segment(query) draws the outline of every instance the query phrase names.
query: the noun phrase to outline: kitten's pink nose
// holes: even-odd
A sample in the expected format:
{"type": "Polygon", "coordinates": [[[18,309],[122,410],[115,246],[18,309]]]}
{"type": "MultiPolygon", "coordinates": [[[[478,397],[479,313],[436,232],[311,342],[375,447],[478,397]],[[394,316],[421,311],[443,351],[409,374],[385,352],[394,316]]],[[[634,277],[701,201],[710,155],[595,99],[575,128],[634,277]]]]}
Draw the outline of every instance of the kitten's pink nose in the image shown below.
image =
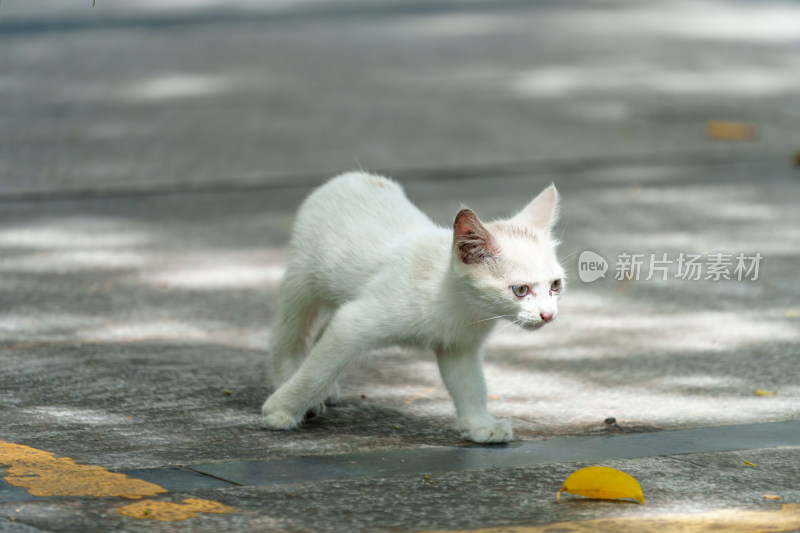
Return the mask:
{"type": "Polygon", "coordinates": [[[540,316],[543,321],[546,322],[550,321],[553,317],[554,315],[551,313],[541,313],[540,316]]]}

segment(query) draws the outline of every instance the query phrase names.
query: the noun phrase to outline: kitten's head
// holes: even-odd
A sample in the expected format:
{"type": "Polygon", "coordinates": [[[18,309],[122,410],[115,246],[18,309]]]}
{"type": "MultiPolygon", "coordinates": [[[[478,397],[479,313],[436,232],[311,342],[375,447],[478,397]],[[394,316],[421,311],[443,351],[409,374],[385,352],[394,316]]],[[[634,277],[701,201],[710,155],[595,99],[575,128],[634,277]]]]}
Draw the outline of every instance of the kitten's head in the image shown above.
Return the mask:
{"type": "Polygon", "coordinates": [[[483,224],[473,212],[465,208],[458,213],[454,223],[453,260],[456,274],[464,281],[463,288],[484,312],[496,316],[502,316],[527,329],[535,329],[553,320],[558,312],[557,302],[565,287],[564,272],[556,257],[556,242],[550,234],[557,219],[558,205],[558,193],[552,184],[543,191],[515,216],[509,219],[483,224]]]}

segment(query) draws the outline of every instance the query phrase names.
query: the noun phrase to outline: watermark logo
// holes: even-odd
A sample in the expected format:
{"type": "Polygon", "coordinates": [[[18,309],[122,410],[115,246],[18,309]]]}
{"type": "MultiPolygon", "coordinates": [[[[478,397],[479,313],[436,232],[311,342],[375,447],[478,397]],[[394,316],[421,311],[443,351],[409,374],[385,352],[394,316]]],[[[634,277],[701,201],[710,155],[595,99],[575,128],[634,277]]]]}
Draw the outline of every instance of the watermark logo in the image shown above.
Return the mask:
{"type": "Polygon", "coordinates": [[[600,255],[592,251],[586,250],[581,253],[579,257],[579,269],[578,271],[580,280],[588,283],[596,280],[600,278],[604,278],[609,266],[607,261],[600,255]]]}
{"type": "MultiPolygon", "coordinates": [[[[723,280],[754,281],[759,280],[761,263],[764,258],[759,252],[751,253],[738,253],[714,252],[706,255],[682,252],[678,254],[658,253],[635,253],[621,252],[617,255],[614,270],[614,279],[618,281],[649,281],[654,278],[658,280],[679,279],[685,281],[719,281],[723,280]]],[[[580,253],[578,268],[579,278],[584,282],[591,282],[604,277],[609,266],[606,260],[597,253],[587,250],[580,253]]]]}

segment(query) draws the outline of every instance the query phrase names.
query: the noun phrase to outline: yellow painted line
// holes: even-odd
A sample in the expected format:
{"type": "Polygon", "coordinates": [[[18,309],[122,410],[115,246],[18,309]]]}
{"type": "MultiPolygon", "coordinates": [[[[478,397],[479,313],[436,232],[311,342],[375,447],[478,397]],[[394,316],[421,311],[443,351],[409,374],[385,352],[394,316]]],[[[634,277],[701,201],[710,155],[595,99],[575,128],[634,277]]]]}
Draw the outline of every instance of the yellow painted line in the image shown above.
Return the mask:
{"type": "Polygon", "coordinates": [[[168,491],[153,483],[127,477],[126,475],[110,472],[98,466],[76,464],[72,459],[64,457],[57,458],[54,454],[26,446],[0,441],[0,463],[7,466],[8,470],[3,479],[11,485],[25,488],[31,494],[37,496],[74,496],[119,497],[135,499],[168,491]]]}
{"type": "Polygon", "coordinates": [[[775,533],[795,531],[800,527],[800,504],[784,504],[779,511],[749,511],[729,509],[693,514],[646,517],[631,517],[596,519],[592,520],[554,523],[540,526],[517,526],[453,531],[449,533],[552,533],[595,533],[599,531],[612,531],[616,533],[694,533],[714,531],[723,531],[727,533],[755,533],[766,532],[775,533]]]}
{"type": "Polygon", "coordinates": [[[199,513],[231,513],[237,511],[233,508],[214,501],[199,499],[185,499],[180,503],[153,501],[143,501],[123,506],[117,510],[120,514],[134,518],[149,519],[164,521],[177,521],[195,517],[199,513]]]}
{"type": "MultiPolygon", "coordinates": [[[[11,485],[27,489],[29,494],[43,497],[62,496],[85,497],[121,497],[133,499],[169,492],[159,485],[112,472],[98,466],[78,464],[68,457],[57,457],[51,453],[27,446],[0,441],[0,463],[8,468],[4,480],[11,485]]],[[[171,521],[182,520],[195,517],[199,513],[228,513],[235,512],[234,508],[210,500],[186,499],[181,503],[176,503],[146,500],[118,508],[119,513],[128,517],[171,521]]]]}

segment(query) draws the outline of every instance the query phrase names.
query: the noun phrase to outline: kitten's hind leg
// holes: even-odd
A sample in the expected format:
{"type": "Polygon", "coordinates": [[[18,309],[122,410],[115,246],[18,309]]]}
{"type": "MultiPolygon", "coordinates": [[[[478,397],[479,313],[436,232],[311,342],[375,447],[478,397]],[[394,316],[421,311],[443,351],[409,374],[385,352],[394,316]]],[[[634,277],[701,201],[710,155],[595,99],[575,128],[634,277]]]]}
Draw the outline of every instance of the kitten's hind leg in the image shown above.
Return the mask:
{"type": "MultiPolygon", "coordinates": [[[[284,384],[298,371],[310,350],[323,334],[329,314],[325,308],[319,304],[305,301],[300,298],[301,294],[293,293],[290,298],[285,298],[282,303],[278,318],[273,329],[270,343],[273,359],[274,379],[276,390],[284,384]]],[[[310,407],[305,415],[306,419],[321,415],[326,408],[324,401],[310,407]]]]}
{"type": "Polygon", "coordinates": [[[311,347],[311,342],[315,324],[320,314],[321,308],[320,304],[314,300],[313,296],[304,294],[293,287],[292,280],[287,279],[284,284],[278,315],[270,336],[270,350],[273,360],[274,377],[276,388],[284,384],[300,367],[311,347]]]}
{"type": "Polygon", "coordinates": [[[266,427],[273,429],[291,429],[297,426],[309,410],[321,405],[331,392],[340,373],[350,361],[371,347],[373,341],[370,337],[371,328],[366,324],[361,324],[360,317],[364,315],[356,301],[343,306],[337,311],[323,334],[298,371],[274,393],[267,400],[262,407],[263,423],[266,427]]]}

